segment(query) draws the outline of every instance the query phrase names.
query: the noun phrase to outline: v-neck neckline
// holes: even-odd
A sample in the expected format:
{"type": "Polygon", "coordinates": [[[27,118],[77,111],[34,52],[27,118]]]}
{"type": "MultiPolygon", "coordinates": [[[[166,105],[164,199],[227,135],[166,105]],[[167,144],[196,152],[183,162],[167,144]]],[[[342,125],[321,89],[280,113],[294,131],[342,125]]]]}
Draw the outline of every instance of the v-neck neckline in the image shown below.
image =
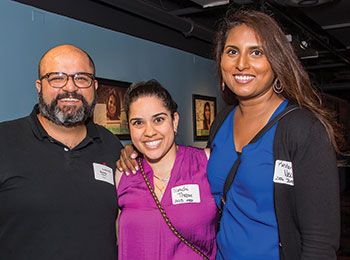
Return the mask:
{"type": "MultiPolygon", "coordinates": [[[[169,199],[168,193],[170,196],[170,201],[171,199],[171,189],[173,185],[174,181],[175,183],[177,178],[176,178],[179,173],[179,168],[183,159],[183,147],[180,145],[178,145],[178,148],[176,152],[176,155],[173,167],[171,170],[171,172],[169,180],[166,186],[163,194],[160,200],[157,196],[159,201],[162,205],[165,204],[169,204],[169,199]]],[[[145,170],[146,175],[153,189],[154,190],[155,190],[154,177],[154,173],[151,167],[145,159],[143,161],[143,166],[145,170]]]]}
{"type": "Polygon", "coordinates": [[[257,132],[245,146],[242,146],[242,147],[241,151],[237,151],[235,142],[234,133],[234,116],[237,110],[237,108],[238,106],[235,107],[233,111],[231,123],[232,125],[231,138],[233,145],[234,150],[237,155],[244,153],[242,152],[251,144],[256,142],[252,142],[256,137],[260,135],[261,132],[269,122],[275,118],[288,104],[288,100],[286,99],[284,99],[277,107],[270,117],[266,124],[262,129],[257,132]]]}

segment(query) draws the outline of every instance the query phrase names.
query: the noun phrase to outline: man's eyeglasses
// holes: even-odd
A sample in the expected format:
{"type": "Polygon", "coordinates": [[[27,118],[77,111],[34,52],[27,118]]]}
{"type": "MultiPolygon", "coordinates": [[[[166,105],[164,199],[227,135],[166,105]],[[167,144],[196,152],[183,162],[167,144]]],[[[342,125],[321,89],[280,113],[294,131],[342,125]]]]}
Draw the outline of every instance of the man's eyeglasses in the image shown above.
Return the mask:
{"type": "Polygon", "coordinates": [[[47,79],[48,82],[51,87],[56,88],[62,88],[67,84],[69,77],[71,77],[76,87],[81,88],[90,88],[95,78],[93,74],[88,73],[84,72],[80,72],[73,74],[67,74],[63,72],[50,72],[41,77],[40,80],[47,79]]]}

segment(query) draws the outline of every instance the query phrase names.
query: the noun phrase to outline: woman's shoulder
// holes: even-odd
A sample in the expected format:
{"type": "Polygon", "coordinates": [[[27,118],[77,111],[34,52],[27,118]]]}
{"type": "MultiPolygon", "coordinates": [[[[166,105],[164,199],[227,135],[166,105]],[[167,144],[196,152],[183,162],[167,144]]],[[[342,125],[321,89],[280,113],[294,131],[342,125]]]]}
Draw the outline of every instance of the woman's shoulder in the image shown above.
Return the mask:
{"type": "MultiPolygon", "coordinates": [[[[124,191],[128,190],[128,187],[136,187],[142,183],[144,183],[144,180],[139,170],[135,173],[131,173],[122,172],[117,169],[116,168],[115,175],[115,186],[119,197],[124,191]]],[[[147,171],[146,175],[148,173],[147,171]]]]}
{"type": "Polygon", "coordinates": [[[208,159],[204,148],[200,148],[192,146],[179,145],[179,148],[184,157],[190,159],[191,161],[195,160],[202,161],[206,162],[208,159]]]}
{"type": "Polygon", "coordinates": [[[179,149],[181,149],[183,153],[188,154],[199,154],[204,153],[204,148],[194,147],[196,146],[184,145],[178,145],[179,149]]]}
{"type": "Polygon", "coordinates": [[[326,136],[326,129],[322,123],[313,112],[306,108],[301,108],[293,111],[280,120],[279,125],[278,123],[277,133],[282,135],[284,139],[290,140],[294,142],[305,140],[316,134],[319,135],[326,136]]]}
{"type": "Polygon", "coordinates": [[[313,112],[308,109],[304,108],[299,108],[289,113],[280,120],[280,124],[284,124],[285,125],[289,128],[296,129],[304,129],[304,131],[306,127],[311,127],[316,123],[322,124],[321,123],[320,121],[313,112]]]}

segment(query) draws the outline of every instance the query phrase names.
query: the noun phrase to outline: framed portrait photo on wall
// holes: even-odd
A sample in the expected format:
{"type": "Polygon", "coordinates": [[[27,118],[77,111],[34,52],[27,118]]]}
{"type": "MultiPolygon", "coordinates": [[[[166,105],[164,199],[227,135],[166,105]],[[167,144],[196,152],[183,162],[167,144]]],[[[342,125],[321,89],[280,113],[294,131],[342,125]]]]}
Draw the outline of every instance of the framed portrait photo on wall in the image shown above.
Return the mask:
{"type": "Polygon", "coordinates": [[[124,96],[128,87],[129,87],[131,83],[120,81],[106,79],[100,78],[96,78],[98,82],[97,96],[97,100],[94,112],[93,119],[95,123],[103,126],[116,135],[122,140],[126,140],[130,139],[129,131],[127,121],[126,114],[124,108],[124,96]]]}
{"type": "Polygon", "coordinates": [[[204,141],[208,140],[210,127],[215,118],[216,112],[216,98],[207,96],[192,94],[193,117],[193,123],[194,141],[204,141]]]}

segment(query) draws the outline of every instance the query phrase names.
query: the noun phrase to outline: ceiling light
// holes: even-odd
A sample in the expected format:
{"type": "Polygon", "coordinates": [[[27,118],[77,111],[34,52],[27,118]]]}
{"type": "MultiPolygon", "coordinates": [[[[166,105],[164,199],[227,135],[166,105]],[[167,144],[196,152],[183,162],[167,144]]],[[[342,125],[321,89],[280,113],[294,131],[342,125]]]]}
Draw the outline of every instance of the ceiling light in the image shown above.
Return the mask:
{"type": "Polygon", "coordinates": [[[290,34],[287,34],[285,35],[288,41],[288,42],[292,42],[293,38],[294,37],[290,34]]]}
{"type": "Polygon", "coordinates": [[[229,0],[191,0],[191,1],[196,3],[202,6],[203,8],[212,7],[223,5],[229,4],[229,0]]]}
{"type": "Polygon", "coordinates": [[[299,46],[301,49],[305,50],[309,47],[309,43],[307,41],[303,40],[301,40],[299,46]]]}

